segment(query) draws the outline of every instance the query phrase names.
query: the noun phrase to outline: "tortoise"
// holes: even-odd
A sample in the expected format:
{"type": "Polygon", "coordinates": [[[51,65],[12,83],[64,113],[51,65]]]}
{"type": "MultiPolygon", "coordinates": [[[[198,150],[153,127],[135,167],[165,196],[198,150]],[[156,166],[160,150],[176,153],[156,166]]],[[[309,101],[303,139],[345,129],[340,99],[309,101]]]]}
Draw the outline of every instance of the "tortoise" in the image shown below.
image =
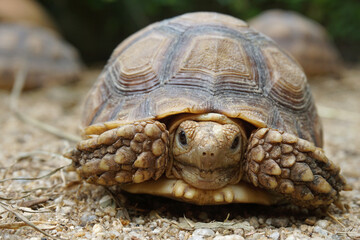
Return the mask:
{"type": "Polygon", "coordinates": [[[342,61],[339,52],[330,40],[325,28],[318,23],[295,12],[276,9],[268,10],[257,16],[249,21],[249,25],[259,31],[269,36],[283,48],[293,55],[303,68],[308,77],[324,75],[323,76],[331,75],[336,77],[340,76],[343,69],[342,61]]]}
{"type": "Polygon", "coordinates": [[[64,156],[72,160],[72,167],[82,179],[89,183],[107,186],[118,186],[129,193],[142,193],[163,196],[199,205],[242,203],[272,204],[286,202],[309,208],[329,205],[339,201],[339,193],[347,185],[338,167],[326,157],[322,148],[322,128],[305,75],[295,60],[264,35],[252,29],[243,21],[223,14],[207,12],[195,12],[186,14],[150,25],[126,39],[116,47],[94,86],[87,95],[82,120],[82,140],[64,156]]]}
{"type": "Polygon", "coordinates": [[[0,0],[0,22],[6,22],[36,26],[42,27],[57,32],[55,24],[51,18],[38,2],[33,0],[0,0]]]}
{"type": "Polygon", "coordinates": [[[0,25],[0,88],[8,89],[12,87],[16,75],[20,69],[25,68],[27,73],[24,88],[29,89],[59,83],[72,81],[77,79],[82,66],[77,51],[71,45],[67,43],[57,34],[53,31],[42,27],[3,22],[0,25]]]}

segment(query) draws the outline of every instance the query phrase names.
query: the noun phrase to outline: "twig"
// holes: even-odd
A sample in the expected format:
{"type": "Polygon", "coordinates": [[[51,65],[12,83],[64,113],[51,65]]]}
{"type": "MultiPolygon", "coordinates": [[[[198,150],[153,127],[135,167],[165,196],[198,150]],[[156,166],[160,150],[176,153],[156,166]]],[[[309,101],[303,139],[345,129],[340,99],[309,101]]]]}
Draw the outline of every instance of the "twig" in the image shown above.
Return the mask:
{"type": "Polygon", "coordinates": [[[333,220],[345,229],[346,229],[346,226],[339,220],[334,216],[327,211],[326,214],[333,220]]]}
{"type": "Polygon", "coordinates": [[[118,208],[122,209],[124,214],[125,218],[130,221],[131,220],[128,212],[126,208],[123,206],[122,205],[118,198],[115,195],[108,187],[104,187],[105,189],[109,194],[115,202],[118,208]]]}
{"type": "Polygon", "coordinates": [[[192,228],[196,227],[187,219],[185,215],[184,214],[184,218],[189,226],[192,228]]]}
{"type": "Polygon", "coordinates": [[[66,180],[63,169],[60,170],[60,175],[63,182],[62,186],[63,184],[63,187],[66,187],[67,183],[66,185],[66,180]]]}
{"type": "Polygon", "coordinates": [[[226,219],[225,218],[224,222],[227,222],[230,216],[230,213],[228,213],[226,219]]]}
{"type": "MultiPolygon", "coordinates": [[[[6,169],[2,177],[0,178],[4,179],[8,173],[16,164],[25,159],[32,157],[36,155],[48,155],[54,158],[59,158],[64,159],[70,161],[69,159],[59,154],[54,153],[50,152],[42,151],[33,151],[31,152],[19,153],[18,155],[13,158],[15,158],[15,162],[13,164],[6,168],[6,169]]],[[[12,162],[14,160],[11,160],[8,162],[12,162]]]]}
{"type": "Polygon", "coordinates": [[[42,187],[32,188],[29,190],[22,191],[21,193],[31,193],[38,190],[43,190],[54,189],[60,184],[53,184],[52,186],[46,187],[42,187]]]}
{"type": "Polygon", "coordinates": [[[14,86],[11,93],[10,100],[10,109],[18,119],[26,123],[31,125],[44,131],[52,134],[56,136],[67,140],[73,142],[77,142],[81,140],[82,139],[78,136],[72,134],[66,133],[64,131],[57,128],[53,126],[46,124],[35,119],[30,117],[18,110],[18,100],[22,91],[22,89],[24,85],[27,73],[27,69],[25,67],[21,67],[17,73],[16,76],[14,86]]]}
{"type": "Polygon", "coordinates": [[[357,235],[354,237],[360,237],[360,232],[336,232],[336,234],[343,234],[341,235],[345,234],[348,235],[348,234],[352,235],[351,234],[357,235]]]}
{"type": "Polygon", "coordinates": [[[21,66],[18,71],[16,75],[14,85],[11,92],[10,99],[10,108],[11,110],[15,110],[17,108],[18,104],[18,100],[22,91],[26,79],[27,73],[27,67],[21,66]]]}
{"type": "Polygon", "coordinates": [[[19,207],[18,209],[22,211],[22,212],[35,213],[50,213],[53,211],[49,210],[32,210],[31,208],[25,207],[19,207]]]}
{"type": "Polygon", "coordinates": [[[78,142],[82,139],[80,137],[72,134],[66,133],[64,131],[57,128],[53,126],[46,124],[28,116],[20,112],[16,109],[17,110],[13,110],[14,113],[17,118],[22,121],[33,126],[51,134],[52,134],[60,138],[65,139],[72,142],[78,142]]]}
{"type": "MultiPolygon", "coordinates": [[[[29,225],[24,222],[12,222],[14,223],[10,223],[0,224],[0,229],[17,229],[24,226],[25,226],[29,225]]],[[[35,225],[45,224],[52,225],[56,225],[58,223],[52,222],[36,221],[32,221],[30,222],[34,224],[35,225]]],[[[57,226],[53,226],[55,227],[57,226]]]]}
{"type": "Polygon", "coordinates": [[[8,181],[19,180],[37,180],[50,176],[54,174],[58,171],[70,165],[66,165],[55,169],[49,173],[39,177],[21,177],[9,178],[0,180],[0,183],[8,181]]]}
{"type": "Polygon", "coordinates": [[[39,198],[31,200],[24,201],[24,200],[21,202],[17,204],[20,207],[24,207],[29,208],[35,205],[36,205],[47,202],[51,198],[47,197],[42,197],[40,198],[39,198]]]}
{"type": "Polygon", "coordinates": [[[47,233],[39,228],[33,223],[29,221],[26,217],[14,210],[11,206],[1,202],[0,200],[0,205],[6,210],[12,213],[19,219],[25,223],[27,225],[40,232],[46,236],[52,239],[62,239],[53,236],[47,233]]]}
{"type": "Polygon", "coordinates": [[[162,239],[163,235],[170,229],[171,225],[170,225],[168,226],[167,226],[165,230],[160,233],[159,238],[162,239]]]}
{"type": "Polygon", "coordinates": [[[23,199],[30,196],[30,194],[26,194],[28,195],[24,195],[20,197],[15,198],[11,198],[0,196],[0,200],[10,201],[13,200],[18,200],[23,199]]]}

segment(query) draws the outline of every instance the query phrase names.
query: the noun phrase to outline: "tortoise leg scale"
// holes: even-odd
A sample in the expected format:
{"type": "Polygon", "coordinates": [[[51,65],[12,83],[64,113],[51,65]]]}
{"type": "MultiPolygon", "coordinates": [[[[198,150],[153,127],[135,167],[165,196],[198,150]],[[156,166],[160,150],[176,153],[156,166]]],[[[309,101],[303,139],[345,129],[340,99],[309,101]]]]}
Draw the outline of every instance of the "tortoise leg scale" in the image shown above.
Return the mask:
{"type": "Polygon", "coordinates": [[[90,135],[88,139],[80,141],[76,148],[64,156],[73,160],[73,166],[81,177],[90,183],[109,186],[124,183],[139,183],[151,179],[158,179],[164,172],[168,157],[169,139],[168,132],[163,124],[157,121],[148,120],[150,121],[142,121],[116,127],[105,131],[100,134],[90,135]]]}
{"type": "Polygon", "coordinates": [[[326,157],[322,149],[314,146],[311,142],[301,139],[294,135],[273,129],[266,128],[262,128],[252,133],[250,137],[246,157],[244,169],[248,180],[257,187],[263,188],[283,196],[297,205],[310,208],[328,205],[338,200],[340,191],[344,189],[346,185],[345,180],[339,173],[339,168],[326,157]]]}

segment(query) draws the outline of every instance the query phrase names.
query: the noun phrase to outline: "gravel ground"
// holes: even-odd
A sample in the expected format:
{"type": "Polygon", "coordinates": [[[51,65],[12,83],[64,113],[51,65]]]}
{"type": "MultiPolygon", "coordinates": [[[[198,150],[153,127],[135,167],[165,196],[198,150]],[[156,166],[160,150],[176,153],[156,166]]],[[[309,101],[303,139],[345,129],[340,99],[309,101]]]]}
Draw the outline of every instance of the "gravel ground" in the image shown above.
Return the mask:
{"type": "MultiPolygon", "coordinates": [[[[100,239],[190,239],[194,240],[207,239],[284,239],[288,240],[299,239],[360,239],[360,173],[359,169],[360,155],[360,90],[359,67],[347,71],[342,79],[318,79],[311,81],[313,91],[324,126],[325,140],[325,147],[328,157],[340,165],[343,173],[354,190],[342,193],[341,199],[346,209],[342,211],[332,205],[327,212],[318,210],[310,212],[290,206],[265,206],[236,204],[232,205],[205,207],[196,206],[158,197],[139,195],[133,195],[87,184],[80,181],[74,172],[69,172],[64,168],[48,177],[37,179],[11,180],[0,182],[0,239],[100,239]],[[28,225],[32,224],[49,236],[47,236],[28,225]]],[[[60,156],[74,144],[38,129],[15,118],[8,109],[9,93],[2,90],[0,94],[0,124],[2,137],[0,139],[0,179],[23,177],[31,178],[43,176],[60,167],[68,165],[69,161],[60,156]]],[[[78,84],[27,92],[20,97],[19,110],[27,115],[57,127],[65,132],[77,134],[80,120],[82,100],[98,74],[98,71],[89,71],[84,74],[83,80],[78,84]]]]}

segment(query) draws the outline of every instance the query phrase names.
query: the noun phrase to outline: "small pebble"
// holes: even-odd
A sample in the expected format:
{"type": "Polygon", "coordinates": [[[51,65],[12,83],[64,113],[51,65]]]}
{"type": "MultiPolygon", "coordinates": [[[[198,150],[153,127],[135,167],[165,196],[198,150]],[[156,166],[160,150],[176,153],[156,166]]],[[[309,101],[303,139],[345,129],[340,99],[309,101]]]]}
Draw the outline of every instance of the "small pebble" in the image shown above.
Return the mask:
{"type": "Polygon", "coordinates": [[[331,236],[331,240],[339,240],[344,239],[340,236],[342,235],[332,234],[331,236]]]}
{"type": "Polygon", "coordinates": [[[64,199],[63,202],[64,205],[69,206],[74,206],[77,204],[75,202],[70,200],[64,199]]]}
{"type": "Polygon", "coordinates": [[[186,235],[185,231],[179,231],[178,235],[178,239],[181,240],[185,239],[185,233],[186,235]]]}
{"type": "Polygon", "coordinates": [[[59,204],[63,201],[63,197],[61,194],[61,196],[55,199],[54,202],[55,204],[59,204]]]}
{"type": "Polygon", "coordinates": [[[85,232],[78,232],[73,235],[76,237],[84,237],[85,236],[85,232]]]}
{"type": "Polygon", "coordinates": [[[33,214],[33,213],[28,212],[24,212],[23,215],[25,217],[30,220],[32,218],[33,214]]]}
{"type": "Polygon", "coordinates": [[[112,197],[110,195],[106,195],[102,197],[99,201],[100,206],[103,208],[105,208],[111,205],[112,203],[112,197]]]}
{"type": "Polygon", "coordinates": [[[132,239],[144,239],[142,235],[139,233],[133,231],[129,233],[129,235],[131,238],[132,239]]]}
{"type": "Polygon", "coordinates": [[[99,224],[95,224],[93,227],[92,231],[94,235],[95,234],[100,233],[105,231],[105,229],[99,224]]]}
{"type": "Polygon", "coordinates": [[[306,219],[305,222],[307,224],[313,226],[315,224],[316,220],[316,218],[314,217],[310,217],[306,219]]]}
{"type": "Polygon", "coordinates": [[[295,236],[294,235],[291,235],[287,236],[288,237],[284,240],[296,240],[295,236]]]}
{"type": "Polygon", "coordinates": [[[278,232],[274,232],[268,236],[270,237],[270,238],[274,240],[278,240],[280,236],[280,233],[278,232]]]}
{"type": "Polygon", "coordinates": [[[42,196],[40,195],[44,192],[40,189],[39,189],[35,191],[35,195],[38,196],[42,196]]]}
{"type": "Polygon", "coordinates": [[[320,234],[324,236],[327,236],[328,235],[328,231],[327,231],[324,229],[318,226],[315,226],[313,230],[313,232],[319,233],[320,234]]]}
{"type": "Polygon", "coordinates": [[[217,236],[212,240],[243,240],[245,239],[241,236],[233,234],[233,235],[221,236],[217,236]]]}
{"type": "Polygon", "coordinates": [[[273,219],[269,218],[267,219],[266,219],[265,223],[268,225],[272,225],[272,220],[273,219]]]}
{"type": "Polygon", "coordinates": [[[61,213],[65,215],[66,215],[72,212],[73,210],[73,208],[69,206],[65,206],[61,208],[61,213]]]}
{"type": "Polygon", "coordinates": [[[109,206],[105,208],[104,211],[105,213],[112,217],[113,217],[115,216],[117,212],[116,213],[116,208],[112,206],[109,206]]]}
{"type": "Polygon", "coordinates": [[[234,229],[234,234],[243,236],[245,232],[244,229],[240,228],[236,228],[238,229],[234,229]]]}
{"type": "Polygon", "coordinates": [[[289,224],[289,219],[286,217],[282,217],[280,218],[276,218],[272,219],[272,221],[271,225],[272,225],[279,228],[280,227],[287,227],[289,224]]]}
{"type": "Polygon", "coordinates": [[[204,236],[209,237],[207,236],[212,236],[216,233],[213,230],[209,229],[196,229],[193,233],[192,235],[204,236]]]}
{"type": "Polygon", "coordinates": [[[257,217],[251,217],[249,221],[250,225],[254,227],[254,228],[258,228],[259,226],[259,222],[257,217]]]}
{"type": "Polygon", "coordinates": [[[187,240],[204,240],[205,239],[204,236],[197,235],[193,235],[187,240]]]}
{"type": "Polygon", "coordinates": [[[85,214],[79,219],[81,220],[81,224],[79,225],[84,226],[88,223],[96,219],[97,217],[97,216],[90,214],[85,214]]]}
{"type": "Polygon", "coordinates": [[[133,221],[137,224],[142,225],[145,223],[144,219],[140,218],[135,218],[135,221],[133,221]]]}
{"type": "Polygon", "coordinates": [[[330,222],[326,220],[318,220],[315,225],[320,227],[323,228],[327,228],[329,226],[330,222]]]}
{"type": "Polygon", "coordinates": [[[158,218],[159,214],[155,211],[154,210],[150,211],[150,213],[148,215],[151,220],[159,219],[158,218]]]}
{"type": "Polygon", "coordinates": [[[262,232],[260,233],[255,233],[250,236],[252,236],[251,239],[255,239],[258,240],[264,237],[264,233],[262,232]]]}

